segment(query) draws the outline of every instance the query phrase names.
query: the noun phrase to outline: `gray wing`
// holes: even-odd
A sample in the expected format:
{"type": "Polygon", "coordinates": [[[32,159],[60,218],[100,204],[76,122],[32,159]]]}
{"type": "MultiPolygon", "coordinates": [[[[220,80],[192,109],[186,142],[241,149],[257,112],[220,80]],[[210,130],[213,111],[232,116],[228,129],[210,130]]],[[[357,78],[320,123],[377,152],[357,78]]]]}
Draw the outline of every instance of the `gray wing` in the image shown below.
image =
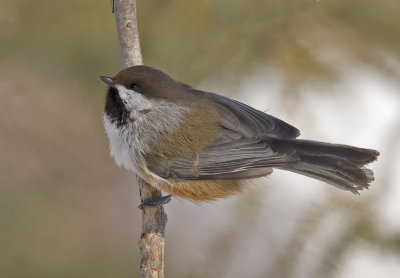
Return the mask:
{"type": "Polygon", "coordinates": [[[190,157],[173,160],[167,160],[155,155],[146,157],[147,165],[150,170],[161,177],[166,178],[175,178],[195,180],[204,179],[239,179],[254,178],[264,176],[272,172],[272,167],[278,167],[298,160],[298,158],[292,152],[284,153],[275,151],[269,144],[268,141],[261,138],[247,138],[233,131],[225,130],[216,139],[213,144],[190,157]]]}
{"type": "Polygon", "coordinates": [[[195,94],[201,94],[214,103],[217,110],[219,124],[224,128],[219,135],[211,145],[190,157],[172,160],[168,160],[156,155],[148,155],[146,159],[149,169],[158,175],[164,178],[174,177],[184,179],[244,179],[264,176],[272,172],[272,167],[279,167],[298,160],[294,152],[284,152],[275,150],[268,138],[295,138],[300,134],[297,129],[281,120],[257,110],[237,101],[212,93],[195,90],[185,85],[188,92],[195,94]]]}
{"type": "Polygon", "coordinates": [[[242,103],[222,96],[214,93],[195,91],[194,93],[202,94],[210,100],[216,105],[217,112],[219,117],[219,121],[222,126],[228,129],[232,130],[249,137],[258,137],[264,135],[277,138],[297,138],[300,134],[298,129],[279,119],[251,107],[242,103]]]}

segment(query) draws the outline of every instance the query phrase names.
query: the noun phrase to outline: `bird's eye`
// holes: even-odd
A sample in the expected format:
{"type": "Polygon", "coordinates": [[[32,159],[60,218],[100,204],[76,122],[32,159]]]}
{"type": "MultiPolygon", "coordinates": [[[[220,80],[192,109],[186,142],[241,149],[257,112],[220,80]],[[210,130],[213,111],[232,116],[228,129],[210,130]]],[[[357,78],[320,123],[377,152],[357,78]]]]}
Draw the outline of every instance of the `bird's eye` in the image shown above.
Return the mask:
{"type": "Polygon", "coordinates": [[[128,88],[132,90],[136,90],[138,86],[137,85],[137,84],[133,82],[129,84],[128,88]]]}

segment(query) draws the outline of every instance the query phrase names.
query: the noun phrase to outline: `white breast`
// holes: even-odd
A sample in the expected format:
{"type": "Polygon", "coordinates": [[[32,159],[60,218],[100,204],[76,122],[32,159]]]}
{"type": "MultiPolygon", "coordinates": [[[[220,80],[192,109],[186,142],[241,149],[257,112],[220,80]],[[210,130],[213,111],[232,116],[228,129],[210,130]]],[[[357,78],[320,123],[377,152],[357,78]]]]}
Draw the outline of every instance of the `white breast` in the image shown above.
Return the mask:
{"type": "Polygon", "coordinates": [[[127,136],[128,134],[122,129],[117,127],[115,123],[110,120],[107,115],[104,115],[104,124],[106,132],[109,138],[110,154],[115,160],[118,166],[122,166],[131,171],[137,172],[137,164],[135,156],[135,149],[127,136]]]}

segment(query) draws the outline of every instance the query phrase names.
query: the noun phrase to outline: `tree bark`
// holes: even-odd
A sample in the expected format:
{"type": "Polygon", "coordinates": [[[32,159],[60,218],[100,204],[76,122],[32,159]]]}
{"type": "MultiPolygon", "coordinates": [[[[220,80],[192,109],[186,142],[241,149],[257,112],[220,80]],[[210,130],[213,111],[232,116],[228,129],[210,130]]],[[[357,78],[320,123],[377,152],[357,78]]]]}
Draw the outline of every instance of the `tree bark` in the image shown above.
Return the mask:
{"type": "Polygon", "coordinates": [[[143,64],[138,31],[136,11],[136,0],[112,0],[112,11],[115,16],[118,34],[120,48],[122,60],[123,67],[126,68],[131,66],[143,64]]]}
{"type": "MultiPolygon", "coordinates": [[[[142,211],[142,233],[139,241],[140,253],[140,272],[142,278],[160,278],[164,277],[164,249],[165,243],[164,238],[167,216],[164,211],[163,204],[151,207],[147,206],[141,207],[142,211]]],[[[143,64],[140,46],[139,36],[136,13],[136,0],[111,0],[111,9],[115,16],[123,66],[125,68],[136,65],[143,64]]],[[[163,197],[161,191],[152,186],[137,176],[141,202],[150,199],[163,197]]]]}

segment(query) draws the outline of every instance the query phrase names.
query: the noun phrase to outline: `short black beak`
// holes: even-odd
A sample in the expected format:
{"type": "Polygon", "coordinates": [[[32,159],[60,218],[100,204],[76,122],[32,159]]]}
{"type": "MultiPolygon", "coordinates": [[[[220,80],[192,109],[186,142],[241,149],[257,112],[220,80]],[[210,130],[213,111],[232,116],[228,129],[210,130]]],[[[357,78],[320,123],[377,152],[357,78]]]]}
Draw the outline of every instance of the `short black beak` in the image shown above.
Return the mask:
{"type": "Polygon", "coordinates": [[[115,88],[115,86],[111,77],[104,76],[100,76],[100,79],[104,82],[109,86],[115,88]]]}

